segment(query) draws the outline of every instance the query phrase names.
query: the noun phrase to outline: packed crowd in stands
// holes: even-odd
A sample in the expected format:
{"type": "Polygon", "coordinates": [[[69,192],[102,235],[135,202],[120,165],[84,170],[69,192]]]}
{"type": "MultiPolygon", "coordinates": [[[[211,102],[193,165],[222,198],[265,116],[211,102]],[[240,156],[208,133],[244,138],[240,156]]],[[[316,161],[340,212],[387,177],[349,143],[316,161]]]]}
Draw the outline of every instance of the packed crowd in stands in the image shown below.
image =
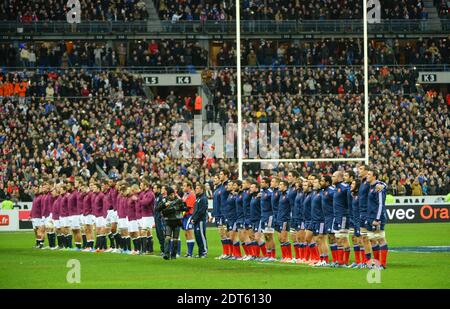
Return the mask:
{"type": "Polygon", "coordinates": [[[448,0],[434,0],[433,2],[438,11],[438,16],[443,19],[445,19],[449,18],[450,14],[450,7],[447,1],[448,0]]]}
{"type": "Polygon", "coordinates": [[[207,21],[221,22],[222,21],[233,20],[235,15],[235,10],[234,0],[207,0],[203,1],[197,0],[186,1],[168,0],[155,0],[155,6],[158,11],[161,20],[168,20],[173,22],[184,21],[199,21],[203,23],[207,21]]]}
{"type": "MultiPolygon", "coordinates": [[[[208,52],[198,41],[182,40],[155,40],[143,41],[132,41],[128,44],[118,43],[112,46],[108,46],[103,42],[71,41],[63,41],[28,43],[22,43],[17,46],[5,43],[0,44],[0,66],[15,67],[59,67],[64,69],[70,67],[114,67],[118,66],[137,67],[158,67],[162,70],[170,66],[188,70],[193,67],[205,67],[212,64],[218,66],[224,67],[236,65],[236,56],[235,43],[227,40],[213,59],[208,64],[208,52]]],[[[337,39],[331,38],[313,41],[307,40],[293,42],[266,40],[248,40],[241,43],[242,65],[249,66],[271,66],[312,65],[316,66],[329,65],[357,65],[362,64],[362,39],[337,39]]],[[[370,64],[385,65],[405,64],[414,65],[430,65],[447,63],[450,56],[450,37],[445,38],[421,38],[415,41],[394,39],[371,40],[369,47],[369,60],[370,64]]]]}
{"type": "MultiPolygon", "coordinates": [[[[244,0],[242,3],[242,17],[246,20],[273,20],[278,21],[289,20],[293,21],[300,20],[326,20],[349,19],[362,19],[362,1],[358,0],[330,0],[326,1],[318,0],[309,1],[301,0],[269,0],[265,1],[261,0],[244,0]]],[[[382,19],[427,19],[427,13],[424,9],[424,5],[422,0],[410,0],[398,1],[380,0],[381,8],[381,15],[382,19]]]]}
{"type": "Polygon", "coordinates": [[[118,43],[114,46],[107,46],[105,42],[68,41],[23,43],[16,47],[11,44],[0,44],[0,66],[17,67],[56,67],[64,69],[71,67],[158,67],[164,71],[167,66],[188,70],[190,66],[205,67],[208,63],[208,52],[200,46],[199,42],[194,42],[183,40],[172,40],[130,41],[127,49],[127,43],[118,43]]]}
{"type": "MultiPolygon", "coordinates": [[[[66,14],[71,10],[67,6],[67,0],[35,0],[31,1],[23,0],[7,0],[0,3],[0,21],[18,21],[24,23],[28,23],[42,21],[66,21],[66,14]]],[[[144,0],[104,0],[100,1],[80,0],[81,10],[81,20],[96,21],[125,21],[146,20],[149,16],[144,0]]]]}

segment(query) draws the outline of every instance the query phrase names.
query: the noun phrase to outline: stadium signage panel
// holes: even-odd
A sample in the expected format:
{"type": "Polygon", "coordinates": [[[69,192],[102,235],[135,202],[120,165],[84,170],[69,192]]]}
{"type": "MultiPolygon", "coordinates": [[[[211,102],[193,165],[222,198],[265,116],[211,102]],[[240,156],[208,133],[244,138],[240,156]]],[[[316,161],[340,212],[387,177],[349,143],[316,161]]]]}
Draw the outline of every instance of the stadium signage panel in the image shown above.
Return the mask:
{"type": "Polygon", "coordinates": [[[11,210],[0,210],[0,231],[18,231],[19,229],[19,210],[15,209],[11,210]]]}
{"type": "Polygon", "coordinates": [[[450,222],[450,205],[448,204],[433,205],[425,204],[413,204],[411,205],[387,205],[386,208],[388,223],[421,223],[444,222],[450,222]]]}
{"type": "Polygon", "coordinates": [[[201,75],[197,73],[195,74],[143,74],[141,75],[143,79],[145,85],[160,86],[201,86],[201,75]]]}
{"type": "Polygon", "coordinates": [[[450,83],[450,72],[419,72],[419,82],[427,84],[427,83],[434,84],[441,84],[450,83]]]}

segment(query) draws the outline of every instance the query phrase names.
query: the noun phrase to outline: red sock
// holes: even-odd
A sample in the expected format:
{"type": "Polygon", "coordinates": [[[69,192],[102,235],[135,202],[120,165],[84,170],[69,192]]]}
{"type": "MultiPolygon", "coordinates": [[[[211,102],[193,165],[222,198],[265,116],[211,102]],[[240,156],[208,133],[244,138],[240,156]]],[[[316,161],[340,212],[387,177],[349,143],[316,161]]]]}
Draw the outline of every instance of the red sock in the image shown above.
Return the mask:
{"type": "Polygon", "coordinates": [[[382,249],[381,252],[381,261],[380,261],[382,266],[386,266],[387,261],[388,249],[382,249]]]}
{"type": "Polygon", "coordinates": [[[380,261],[380,250],[373,250],[373,255],[374,259],[380,261]]]}
{"type": "Polygon", "coordinates": [[[308,244],[306,247],[306,249],[305,260],[309,261],[311,257],[311,251],[312,251],[310,247],[309,246],[308,244]]]}
{"type": "Polygon", "coordinates": [[[277,249],[273,248],[271,253],[271,257],[274,258],[276,258],[276,250],[277,249]]]}
{"type": "Polygon", "coordinates": [[[365,251],[366,250],[362,249],[360,251],[360,259],[361,263],[365,263],[367,262],[366,259],[365,255],[365,251]]]}
{"type": "Polygon", "coordinates": [[[362,263],[361,262],[361,252],[360,250],[356,250],[354,251],[355,261],[358,264],[362,263]]]}
{"type": "Polygon", "coordinates": [[[344,264],[348,265],[349,263],[349,261],[350,251],[344,250],[344,256],[343,260],[344,264]]]}
{"type": "Polygon", "coordinates": [[[292,252],[292,248],[290,244],[287,246],[287,257],[288,259],[292,259],[293,257],[292,252]]]}
{"type": "Polygon", "coordinates": [[[256,243],[256,245],[255,244],[251,245],[252,256],[253,255],[255,257],[259,257],[259,251],[260,253],[259,247],[256,243]]]}
{"type": "Polygon", "coordinates": [[[246,244],[242,244],[242,245],[244,252],[245,256],[248,256],[248,248],[246,244]]]}
{"type": "Polygon", "coordinates": [[[233,244],[229,243],[231,244],[227,244],[227,255],[232,255],[233,251],[233,244]]]}
{"type": "Polygon", "coordinates": [[[261,246],[259,246],[261,253],[263,257],[267,257],[267,251],[265,243],[261,246]]]}
{"type": "Polygon", "coordinates": [[[324,259],[326,263],[329,263],[329,258],[327,254],[325,257],[324,255],[324,259]]]}
{"type": "Polygon", "coordinates": [[[337,252],[337,260],[338,264],[342,265],[343,263],[343,249],[338,249],[337,252]]]}
{"type": "Polygon", "coordinates": [[[317,244],[314,248],[314,260],[319,260],[320,258],[319,250],[318,249],[317,244]]]}
{"type": "Polygon", "coordinates": [[[228,254],[226,253],[227,251],[227,244],[226,244],[222,242],[222,254],[224,255],[228,254]]]}
{"type": "Polygon", "coordinates": [[[233,256],[238,257],[242,257],[241,250],[240,251],[240,246],[238,245],[233,245],[233,256]]]}
{"type": "Polygon", "coordinates": [[[281,246],[282,259],[284,259],[286,257],[286,253],[285,246],[281,246]]]}
{"type": "Polygon", "coordinates": [[[338,260],[337,254],[337,250],[333,250],[332,248],[331,252],[332,256],[332,262],[337,262],[338,260]]]}

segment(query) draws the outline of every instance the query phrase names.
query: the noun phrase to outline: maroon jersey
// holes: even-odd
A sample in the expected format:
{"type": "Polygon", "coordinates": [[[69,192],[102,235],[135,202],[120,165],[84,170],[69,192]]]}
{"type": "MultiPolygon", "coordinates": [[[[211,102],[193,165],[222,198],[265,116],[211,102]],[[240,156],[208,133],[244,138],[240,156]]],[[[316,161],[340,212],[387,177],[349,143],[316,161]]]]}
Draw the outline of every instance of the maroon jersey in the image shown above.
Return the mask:
{"type": "Polygon", "coordinates": [[[110,188],[107,193],[108,198],[110,203],[110,209],[116,210],[116,212],[118,207],[117,203],[118,193],[115,189],[116,188],[110,188]]]}
{"type": "Polygon", "coordinates": [[[52,219],[57,220],[61,219],[60,218],[60,212],[62,196],[60,195],[54,199],[54,201],[52,207],[52,219]]]}
{"type": "Polygon", "coordinates": [[[86,194],[82,192],[78,192],[76,200],[77,208],[77,214],[79,215],[83,215],[84,206],[83,204],[84,198],[86,194]]]}
{"type": "Polygon", "coordinates": [[[139,206],[141,211],[142,217],[151,217],[154,215],[153,213],[155,198],[154,194],[151,189],[147,191],[139,193],[139,206]]]}
{"type": "Polygon", "coordinates": [[[138,200],[134,200],[130,197],[128,198],[127,199],[127,216],[129,221],[137,220],[138,219],[137,215],[138,215],[137,211],[139,207],[138,206],[138,200]]]}
{"type": "Polygon", "coordinates": [[[94,193],[90,192],[86,194],[85,195],[83,201],[83,215],[86,216],[93,214],[92,209],[92,205],[93,201],[94,193]]]}
{"type": "Polygon", "coordinates": [[[44,217],[48,217],[52,211],[53,203],[55,199],[52,195],[51,193],[46,193],[48,194],[45,194],[42,200],[42,216],[44,217]]]}
{"type": "Polygon", "coordinates": [[[103,206],[103,208],[102,215],[106,218],[108,211],[108,210],[113,210],[111,197],[108,192],[106,193],[104,193],[103,206]]]}
{"type": "Polygon", "coordinates": [[[127,217],[127,198],[121,195],[118,195],[117,200],[117,210],[118,218],[122,218],[123,219],[127,217]]]}
{"type": "Polygon", "coordinates": [[[95,193],[93,200],[92,206],[92,210],[93,214],[97,217],[102,217],[104,216],[103,211],[104,211],[103,207],[105,198],[105,194],[104,193],[100,191],[101,192],[95,193]]]}
{"type": "Polygon", "coordinates": [[[69,193],[65,193],[62,197],[61,201],[60,214],[61,217],[68,217],[69,215],[69,211],[68,198],[70,194],[69,193]]]}
{"type": "Polygon", "coordinates": [[[68,197],[68,202],[69,214],[70,216],[77,215],[78,213],[77,203],[77,199],[79,192],[76,190],[75,190],[71,192],[68,197]]]}
{"type": "Polygon", "coordinates": [[[44,195],[39,195],[35,195],[32,204],[31,215],[30,213],[31,218],[42,218],[43,202],[44,195]]]}

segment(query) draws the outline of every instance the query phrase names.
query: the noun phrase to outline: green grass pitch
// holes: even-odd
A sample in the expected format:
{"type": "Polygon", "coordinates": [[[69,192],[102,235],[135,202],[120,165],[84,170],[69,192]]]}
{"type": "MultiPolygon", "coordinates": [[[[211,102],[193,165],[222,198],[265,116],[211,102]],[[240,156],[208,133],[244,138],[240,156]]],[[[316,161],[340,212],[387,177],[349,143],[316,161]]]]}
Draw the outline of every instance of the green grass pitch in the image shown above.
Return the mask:
{"type": "MultiPolygon", "coordinates": [[[[303,265],[289,264],[215,260],[214,257],[221,254],[221,248],[216,229],[208,229],[209,255],[207,259],[181,259],[166,261],[158,256],[133,256],[117,254],[40,250],[31,248],[34,244],[33,234],[29,232],[0,232],[0,288],[234,288],[450,288],[450,252],[417,253],[411,252],[390,252],[388,259],[388,269],[381,272],[381,283],[371,283],[367,281],[368,270],[352,269],[313,268],[303,265]],[[66,276],[69,269],[66,265],[69,259],[79,259],[81,267],[81,283],[67,283],[66,276]]],[[[386,234],[390,247],[413,246],[450,246],[450,223],[435,223],[431,224],[388,224],[386,234]]],[[[186,249],[183,241],[182,252],[186,249]]]]}

